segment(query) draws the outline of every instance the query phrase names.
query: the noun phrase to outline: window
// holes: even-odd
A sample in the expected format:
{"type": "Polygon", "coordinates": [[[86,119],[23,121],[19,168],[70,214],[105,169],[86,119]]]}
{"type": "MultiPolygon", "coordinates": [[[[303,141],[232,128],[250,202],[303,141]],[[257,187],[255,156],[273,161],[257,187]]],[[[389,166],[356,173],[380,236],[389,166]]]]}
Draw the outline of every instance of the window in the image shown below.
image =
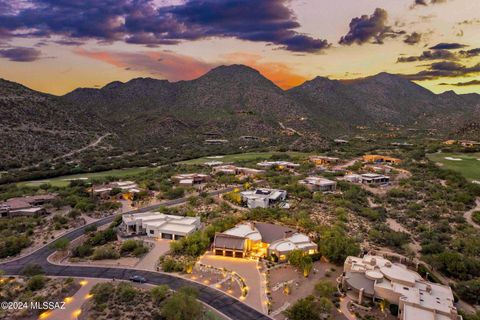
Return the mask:
{"type": "Polygon", "coordinates": [[[153,235],[154,234],[154,230],[149,230],[149,233],[153,235]]]}

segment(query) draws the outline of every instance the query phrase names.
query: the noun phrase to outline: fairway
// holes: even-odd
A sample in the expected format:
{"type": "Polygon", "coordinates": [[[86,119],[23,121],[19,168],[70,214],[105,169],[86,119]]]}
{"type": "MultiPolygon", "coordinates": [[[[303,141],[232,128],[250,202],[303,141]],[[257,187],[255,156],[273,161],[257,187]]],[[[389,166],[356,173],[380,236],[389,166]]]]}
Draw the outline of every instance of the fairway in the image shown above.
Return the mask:
{"type": "Polygon", "coordinates": [[[205,162],[218,161],[225,163],[242,161],[261,160],[269,159],[274,154],[287,154],[294,159],[296,159],[308,156],[311,153],[295,152],[249,152],[251,153],[232,154],[228,155],[214,156],[210,156],[193,159],[180,162],[178,163],[185,164],[192,164],[190,165],[199,164],[204,164],[205,162]]]}
{"type": "MultiPolygon", "coordinates": [[[[137,168],[118,169],[99,172],[68,175],[47,179],[19,182],[18,185],[32,187],[47,183],[57,187],[64,187],[68,186],[70,181],[76,179],[83,180],[87,180],[94,178],[101,178],[109,176],[119,178],[123,178],[129,176],[133,176],[155,168],[145,167],[135,167],[137,168]]],[[[262,160],[269,159],[274,154],[287,154],[294,159],[302,158],[311,154],[309,153],[295,152],[253,152],[247,153],[217,156],[210,156],[179,162],[181,164],[187,164],[192,165],[203,164],[210,161],[221,161],[225,163],[243,161],[262,160]]]]}
{"type": "Polygon", "coordinates": [[[460,153],[456,154],[452,153],[436,153],[428,155],[428,158],[438,164],[443,168],[453,170],[459,172],[466,178],[469,180],[480,180],[480,153],[460,153]]]}
{"type": "Polygon", "coordinates": [[[69,175],[57,177],[49,179],[36,180],[32,181],[21,182],[17,185],[22,186],[30,186],[28,187],[37,186],[47,183],[57,187],[63,187],[68,186],[70,181],[77,179],[83,180],[87,180],[94,178],[101,178],[105,177],[110,176],[118,178],[123,178],[129,176],[138,174],[154,168],[144,167],[135,167],[137,168],[118,169],[106,171],[92,173],[88,173],[69,175]]]}

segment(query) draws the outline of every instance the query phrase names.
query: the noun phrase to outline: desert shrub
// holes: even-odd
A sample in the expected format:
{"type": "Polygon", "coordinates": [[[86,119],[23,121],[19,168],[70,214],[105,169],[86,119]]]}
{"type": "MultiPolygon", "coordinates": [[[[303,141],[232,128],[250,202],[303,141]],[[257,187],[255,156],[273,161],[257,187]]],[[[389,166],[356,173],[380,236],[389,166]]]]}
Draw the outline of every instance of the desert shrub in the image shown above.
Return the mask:
{"type": "Polygon", "coordinates": [[[72,256],[75,257],[81,258],[86,257],[92,255],[93,251],[93,249],[91,245],[87,244],[82,244],[72,249],[72,256]]]}
{"type": "Polygon", "coordinates": [[[92,258],[94,260],[115,259],[118,259],[120,256],[113,246],[102,246],[95,248],[92,258]]]}
{"type": "Polygon", "coordinates": [[[169,288],[167,285],[160,285],[151,289],[151,296],[154,303],[154,304],[158,305],[166,298],[168,294],[170,289],[169,288]]]}
{"type": "Polygon", "coordinates": [[[123,255],[130,254],[130,253],[137,257],[142,255],[148,252],[148,248],[144,245],[143,241],[137,240],[127,240],[122,243],[120,250],[120,254],[123,255]]]}
{"type": "Polygon", "coordinates": [[[5,237],[0,240],[0,258],[5,258],[10,256],[14,256],[20,253],[22,249],[27,248],[32,242],[27,235],[13,235],[5,237]]]}
{"type": "Polygon", "coordinates": [[[93,296],[93,300],[94,302],[97,306],[108,302],[111,297],[115,291],[115,288],[113,284],[109,282],[104,282],[106,283],[101,283],[95,284],[92,288],[90,292],[93,296]]]}
{"type": "Polygon", "coordinates": [[[38,274],[33,276],[28,280],[27,285],[28,289],[32,291],[34,291],[42,289],[44,287],[47,280],[48,279],[44,276],[40,274],[38,274]]]}
{"type": "Polygon", "coordinates": [[[116,292],[120,300],[120,301],[125,302],[133,301],[135,297],[137,294],[137,289],[133,287],[130,283],[122,282],[120,283],[119,283],[117,287],[116,292]]]}
{"type": "Polygon", "coordinates": [[[38,264],[29,264],[25,266],[21,272],[21,274],[25,276],[30,277],[41,274],[44,274],[43,268],[38,264]]]}

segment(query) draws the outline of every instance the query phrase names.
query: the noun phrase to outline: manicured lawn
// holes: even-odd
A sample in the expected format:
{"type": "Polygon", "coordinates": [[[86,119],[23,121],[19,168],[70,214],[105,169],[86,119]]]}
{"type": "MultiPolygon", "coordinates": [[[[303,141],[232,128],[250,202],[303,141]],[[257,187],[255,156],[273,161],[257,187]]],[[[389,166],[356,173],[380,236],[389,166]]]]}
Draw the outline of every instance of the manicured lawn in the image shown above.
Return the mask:
{"type": "Polygon", "coordinates": [[[90,179],[95,178],[101,178],[111,176],[119,178],[123,178],[129,176],[138,174],[146,171],[153,168],[143,167],[135,167],[137,168],[118,169],[100,172],[79,174],[62,176],[49,179],[38,180],[32,181],[20,182],[19,185],[26,186],[38,186],[42,184],[48,183],[53,186],[62,187],[68,186],[70,180],[86,178],[90,179]]]}
{"type": "Polygon", "coordinates": [[[429,159],[439,164],[443,168],[453,170],[459,172],[466,178],[470,180],[480,180],[480,153],[460,153],[456,154],[450,153],[436,153],[428,155],[429,159]]]}
{"type": "MultiPolygon", "coordinates": [[[[259,160],[263,160],[268,159],[274,154],[282,154],[282,152],[252,152],[248,153],[234,154],[229,155],[204,157],[195,159],[187,160],[179,163],[186,164],[203,164],[206,162],[217,161],[221,161],[225,163],[230,162],[244,161],[259,160]]],[[[295,152],[284,152],[284,154],[288,154],[293,158],[301,158],[309,155],[309,153],[295,152]]]]}

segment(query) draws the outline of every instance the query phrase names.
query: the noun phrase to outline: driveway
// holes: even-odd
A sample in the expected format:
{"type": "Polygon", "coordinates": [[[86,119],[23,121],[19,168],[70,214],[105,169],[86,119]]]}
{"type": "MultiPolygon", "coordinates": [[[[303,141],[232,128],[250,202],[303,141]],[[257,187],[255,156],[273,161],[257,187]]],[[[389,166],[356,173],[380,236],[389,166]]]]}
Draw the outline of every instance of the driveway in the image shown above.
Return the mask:
{"type": "Polygon", "coordinates": [[[153,243],[153,248],[135,265],[135,269],[139,269],[155,271],[156,269],[156,265],[159,259],[159,257],[165,255],[170,249],[170,240],[160,239],[158,240],[145,240],[145,242],[153,243]]]}
{"type": "Polygon", "coordinates": [[[208,253],[200,258],[199,262],[201,263],[219,268],[225,268],[238,274],[243,278],[248,288],[248,294],[243,302],[263,313],[267,313],[265,299],[264,279],[257,268],[258,262],[253,260],[216,256],[208,253]]]}

